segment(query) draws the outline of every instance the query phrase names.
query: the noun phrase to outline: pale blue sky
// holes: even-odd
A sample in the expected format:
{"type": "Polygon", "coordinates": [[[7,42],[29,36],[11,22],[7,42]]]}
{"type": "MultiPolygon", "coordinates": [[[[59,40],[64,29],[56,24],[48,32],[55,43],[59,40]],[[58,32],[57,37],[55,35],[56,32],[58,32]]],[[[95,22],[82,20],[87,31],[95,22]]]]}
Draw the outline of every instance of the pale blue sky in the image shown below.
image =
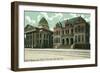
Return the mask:
{"type": "Polygon", "coordinates": [[[57,12],[43,12],[29,11],[25,11],[24,16],[25,14],[25,26],[28,24],[32,25],[37,27],[39,22],[42,17],[45,17],[48,22],[49,26],[49,27],[52,31],[54,27],[57,22],[69,19],[80,16],[83,17],[88,23],[90,20],[90,14],[84,13],[63,13],[59,12],[61,13],[57,12]]]}

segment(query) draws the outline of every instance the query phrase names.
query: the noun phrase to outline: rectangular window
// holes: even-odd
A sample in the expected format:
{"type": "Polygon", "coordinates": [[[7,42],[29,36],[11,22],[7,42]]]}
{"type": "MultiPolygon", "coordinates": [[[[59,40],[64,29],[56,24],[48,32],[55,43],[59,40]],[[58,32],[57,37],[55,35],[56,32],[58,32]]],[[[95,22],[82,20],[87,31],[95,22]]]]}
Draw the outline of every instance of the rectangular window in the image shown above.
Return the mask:
{"type": "Polygon", "coordinates": [[[58,31],[58,35],[60,35],[60,31],[58,31]]]}
{"type": "Polygon", "coordinates": [[[68,29],[68,33],[69,35],[69,31],[68,29]]]}
{"type": "Polygon", "coordinates": [[[73,29],[71,29],[71,33],[73,33],[73,29]]]}
{"type": "Polygon", "coordinates": [[[82,35],[82,42],[84,42],[84,35],[82,35]]]}
{"type": "Polygon", "coordinates": [[[62,30],[62,34],[64,34],[64,30],[62,30]]]}
{"type": "Polygon", "coordinates": [[[76,26],[75,31],[77,34],[77,28],[76,26]]]}
{"type": "Polygon", "coordinates": [[[41,32],[40,34],[40,39],[41,37],[41,32]]]}
{"type": "Polygon", "coordinates": [[[44,37],[45,39],[45,35],[44,33],[44,37]]]}
{"type": "Polygon", "coordinates": [[[66,33],[67,35],[67,31],[66,29],[66,33]]]}

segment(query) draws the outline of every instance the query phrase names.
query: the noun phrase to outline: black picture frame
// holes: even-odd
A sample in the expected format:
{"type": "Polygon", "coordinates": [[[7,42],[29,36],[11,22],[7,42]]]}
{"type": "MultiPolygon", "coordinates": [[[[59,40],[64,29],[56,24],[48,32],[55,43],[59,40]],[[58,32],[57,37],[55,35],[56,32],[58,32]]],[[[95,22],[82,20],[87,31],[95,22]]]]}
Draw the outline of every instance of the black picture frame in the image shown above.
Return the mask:
{"type": "Polygon", "coordinates": [[[21,71],[36,70],[41,70],[50,69],[54,69],[69,68],[73,68],[84,67],[88,67],[97,66],[97,6],[90,6],[80,5],[76,5],[62,4],[56,4],[46,3],[42,3],[28,2],[24,2],[14,1],[16,2],[12,2],[11,5],[11,70],[16,71],[21,71]],[[19,57],[18,59],[19,55],[18,57],[19,52],[18,48],[19,44],[18,46],[19,39],[18,35],[19,37],[19,33],[18,29],[19,31],[19,26],[18,21],[19,23],[18,17],[19,19],[19,12],[18,14],[19,8],[18,6],[21,5],[26,5],[30,6],[34,5],[39,6],[45,6],[54,7],[58,7],[67,8],[65,7],[71,8],[75,8],[90,9],[94,9],[95,11],[95,64],[90,64],[76,65],[70,65],[58,66],[42,67],[28,68],[19,68],[19,57]]]}

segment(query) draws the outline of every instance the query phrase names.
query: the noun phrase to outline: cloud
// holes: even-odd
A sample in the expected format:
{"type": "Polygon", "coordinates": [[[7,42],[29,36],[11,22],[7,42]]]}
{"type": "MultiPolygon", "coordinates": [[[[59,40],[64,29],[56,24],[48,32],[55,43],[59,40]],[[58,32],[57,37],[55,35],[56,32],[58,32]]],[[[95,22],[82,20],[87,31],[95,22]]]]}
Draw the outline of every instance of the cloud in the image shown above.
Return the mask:
{"type": "Polygon", "coordinates": [[[32,24],[36,24],[36,21],[30,18],[32,17],[28,16],[25,16],[25,18],[27,22],[27,23],[32,24]]]}
{"type": "Polygon", "coordinates": [[[64,18],[64,20],[68,20],[68,18],[64,18]]]}
{"type": "Polygon", "coordinates": [[[50,18],[51,17],[47,18],[51,21],[55,18],[52,17],[50,18]]]}
{"type": "Polygon", "coordinates": [[[60,16],[61,17],[64,15],[61,13],[56,13],[55,16],[56,17],[60,16]]]}
{"type": "Polygon", "coordinates": [[[72,17],[76,17],[81,15],[77,14],[72,13],[70,14],[72,17]]]}
{"type": "Polygon", "coordinates": [[[81,15],[81,17],[83,17],[86,21],[90,21],[90,15],[81,15]]]}
{"type": "Polygon", "coordinates": [[[47,13],[45,12],[40,12],[44,17],[48,19],[49,18],[47,13]]]}
{"type": "Polygon", "coordinates": [[[40,12],[41,14],[42,15],[47,19],[51,21],[54,19],[59,17],[59,21],[63,16],[63,14],[61,13],[54,13],[56,14],[50,17],[49,18],[48,13],[44,12],[40,12]]]}
{"type": "Polygon", "coordinates": [[[31,18],[29,16],[25,16],[25,18],[28,22],[29,24],[31,22],[31,18]]]}
{"type": "Polygon", "coordinates": [[[55,18],[59,17],[59,21],[63,16],[63,14],[62,13],[58,13],[54,15],[56,16],[53,18],[55,18]]]}
{"type": "Polygon", "coordinates": [[[34,20],[32,20],[31,23],[34,24],[37,22],[34,20]]]}
{"type": "Polygon", "coordinates": [[[42,15],[38,15],[37,18],[37,22],[39,22],[42,17],[42,15]]]}
{"type": "Polygon", "coordinates": [[[40,14],[48,20],[51,20],[47,13],[45,12],[40,12],[40,14]]]}

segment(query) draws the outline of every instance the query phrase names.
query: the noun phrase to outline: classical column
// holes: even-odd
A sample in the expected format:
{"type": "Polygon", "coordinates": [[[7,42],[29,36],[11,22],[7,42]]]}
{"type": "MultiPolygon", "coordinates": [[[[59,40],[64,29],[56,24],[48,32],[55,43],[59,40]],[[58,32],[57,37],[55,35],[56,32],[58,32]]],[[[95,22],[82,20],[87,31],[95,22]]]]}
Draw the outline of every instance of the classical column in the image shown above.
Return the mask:
{"type": "Polygon", "coordinates": [[[32,49],[33,47],[33,32],[32,34],[32,49]]]}

